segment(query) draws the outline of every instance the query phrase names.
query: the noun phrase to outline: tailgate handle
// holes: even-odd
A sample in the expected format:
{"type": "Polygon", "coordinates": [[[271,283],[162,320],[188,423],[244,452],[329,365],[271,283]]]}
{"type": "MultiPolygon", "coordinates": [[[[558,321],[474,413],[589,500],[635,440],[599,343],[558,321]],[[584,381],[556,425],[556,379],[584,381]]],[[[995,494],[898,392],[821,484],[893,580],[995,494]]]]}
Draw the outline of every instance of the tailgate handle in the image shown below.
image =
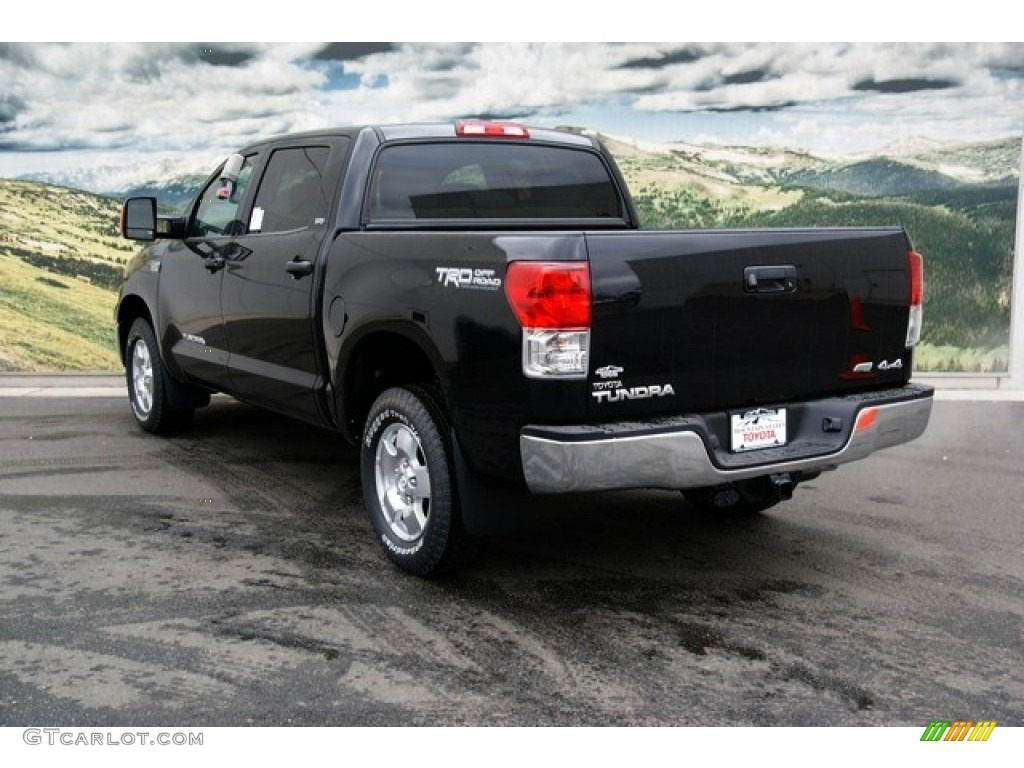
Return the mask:
{"type": "Polygon", "coordinates": [[[749,293],[794,293],[797,288],[797,272],[795,266],[787,265],[775,265],[771,266],[749,266],[744,268],[744,292],[749,293]]]}

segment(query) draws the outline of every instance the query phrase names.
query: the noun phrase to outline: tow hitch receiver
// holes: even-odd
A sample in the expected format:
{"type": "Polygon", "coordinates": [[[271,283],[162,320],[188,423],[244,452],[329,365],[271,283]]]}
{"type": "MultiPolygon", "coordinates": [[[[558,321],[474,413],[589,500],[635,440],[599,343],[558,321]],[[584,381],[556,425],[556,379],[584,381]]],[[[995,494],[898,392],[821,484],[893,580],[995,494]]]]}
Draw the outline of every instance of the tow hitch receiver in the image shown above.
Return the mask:
{"type": "Polygon", "coordinates": [[[773,499],[777,501],[788,500],[792,498],[793,492],[795,485],[791,476],[789,473],[779,473],[777,474],[771,474],[770,479],[773,499]]]}

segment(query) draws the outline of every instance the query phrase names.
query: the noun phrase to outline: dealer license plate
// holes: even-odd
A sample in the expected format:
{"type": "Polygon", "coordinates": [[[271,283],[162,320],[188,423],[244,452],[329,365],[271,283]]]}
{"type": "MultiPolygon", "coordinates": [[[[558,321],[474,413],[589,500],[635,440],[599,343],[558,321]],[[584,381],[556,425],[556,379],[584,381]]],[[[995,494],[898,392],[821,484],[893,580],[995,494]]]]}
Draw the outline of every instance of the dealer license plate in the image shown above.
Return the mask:
{"type": "Polygon", "coordinates": [[[731,415],[731,448],[733,452],[741,452],[785,445],[787,440],[787,418],[786,409],[768,409],[760,408],[743,413],[731,415]]]}

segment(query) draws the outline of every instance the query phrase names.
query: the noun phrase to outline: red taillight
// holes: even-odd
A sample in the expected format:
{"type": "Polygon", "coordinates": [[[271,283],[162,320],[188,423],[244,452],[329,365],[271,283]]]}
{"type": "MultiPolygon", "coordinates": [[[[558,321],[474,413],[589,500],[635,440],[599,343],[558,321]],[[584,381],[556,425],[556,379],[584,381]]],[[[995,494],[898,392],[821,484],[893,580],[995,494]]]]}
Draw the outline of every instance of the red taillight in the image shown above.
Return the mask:
{"type": "Polygon", "coordinates": [[[497,121],[467,120],[460,120],[455,123],[456,136],[480,136],[506,138],[529,138],[529,132],[526,126],[516,123],[497,121]]]}
{"type": "Polygon", "coordinates": [[[514,262],[509,264],[505,284],[506,296],[521,326],[525,328],[560,330],[577,329],[588,329],[590,325],[591,301],[589,265],[584,262],[514,262]]]}
{"type": "Polygon", "coordinates": [[[915,251],[908,251],[908,265],[910,282],[908,324],[906,339],[905,343],[908,348],[914,346],[920,341],[922,328],[924,283],[923,270],[923,257],[915,251]]]}
{"type": "Polygon", "coordinates": [[[924,285],[923,270],[923,259],[921,255],[914,251],[908,251],[908,258],[910,277],[910,306],[920,306],[923,302],[924,285]]]}

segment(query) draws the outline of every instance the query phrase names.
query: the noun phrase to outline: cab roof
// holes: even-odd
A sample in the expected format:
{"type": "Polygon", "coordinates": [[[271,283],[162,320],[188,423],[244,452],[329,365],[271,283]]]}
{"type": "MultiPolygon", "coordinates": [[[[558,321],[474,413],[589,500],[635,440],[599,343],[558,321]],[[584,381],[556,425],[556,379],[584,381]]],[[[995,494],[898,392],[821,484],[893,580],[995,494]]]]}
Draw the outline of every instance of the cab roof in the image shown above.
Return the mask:
{"type": "Polygon", "coordinates": [[[286,141],[346,136],[353,137],[366,130],[375,132],[382,142],[438,138],[465,138],[469,140],[483,138],[494,138],[505,141],[538,141],[584,147],[596,147],[596,140],[588,134],[545,128],[540,128],[503,121],[477,121],[473,120],[443,123],[420,123],[344,126],[276,136],[252,144],[242,149],[242,153],[258,149],[268,145],[286,141]],[[523,129],[525,136],[509,134],[499,137],[494,133],[457,132],[457,126],[466,123],[487,126],[515,126],[523,129]]]}

